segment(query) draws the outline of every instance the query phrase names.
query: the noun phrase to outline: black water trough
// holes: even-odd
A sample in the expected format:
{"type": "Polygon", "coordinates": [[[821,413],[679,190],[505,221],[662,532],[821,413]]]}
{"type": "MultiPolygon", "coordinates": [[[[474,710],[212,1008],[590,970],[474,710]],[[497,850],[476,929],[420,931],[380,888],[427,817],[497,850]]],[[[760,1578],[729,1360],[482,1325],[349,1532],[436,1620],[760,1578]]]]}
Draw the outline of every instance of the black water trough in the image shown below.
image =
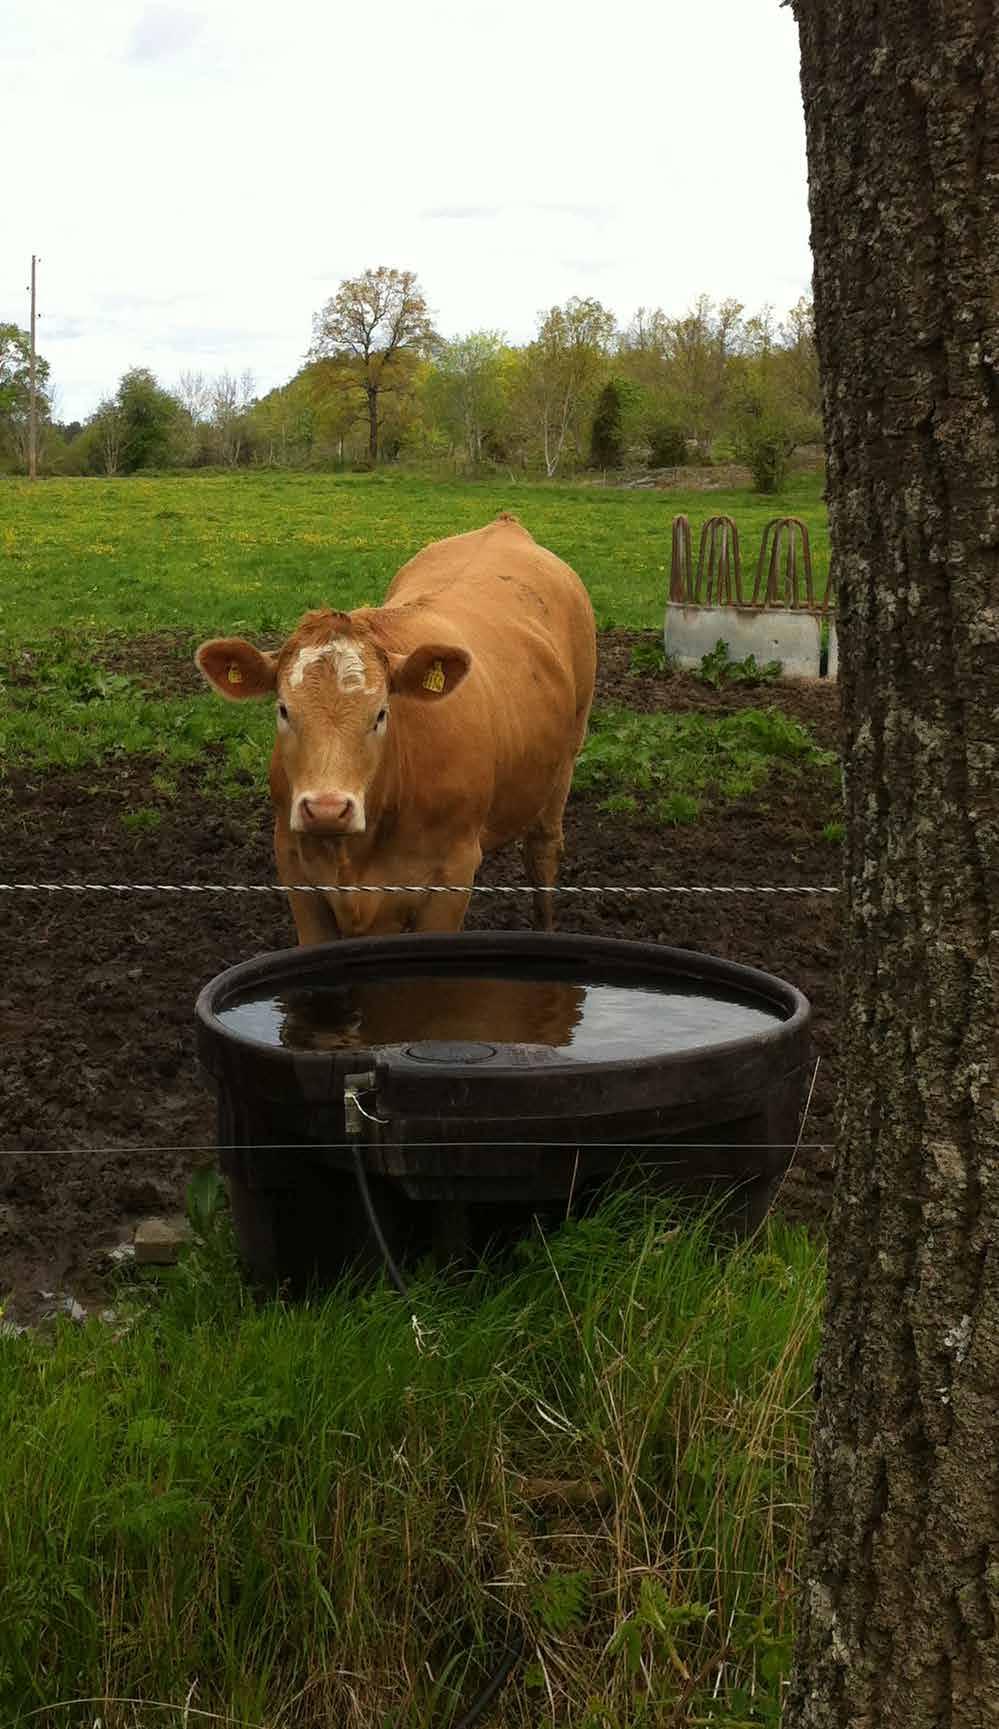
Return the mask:
{"type": "Polygon", "coordinates": [[[727,1195],[727,1213],[738,1230],[753,1228],[763,1216],[792,1155],[807,1083],[810,1009],[802,993],[769,974],[710,956],[658,945],[579,936],[484,932],[354,940],[263,955],[218,975],[200,994],[196,1008],[199,1062],[218,1098],[218,1140],[242,1257],[255,1282],[298,1289],[331,1283],[350,1266],[375,1266],[378,1256],[353,1168],[358,1146],[378,1219],[394,1256],[436,1251],[445,1260],[528,1225],[535,1214],[552,1223],[612,1181],[638,1176],[679,1193],[727,1195]],[[345,1106],[345,1088],[355,1091],[363,1114],[345,1106]]]}

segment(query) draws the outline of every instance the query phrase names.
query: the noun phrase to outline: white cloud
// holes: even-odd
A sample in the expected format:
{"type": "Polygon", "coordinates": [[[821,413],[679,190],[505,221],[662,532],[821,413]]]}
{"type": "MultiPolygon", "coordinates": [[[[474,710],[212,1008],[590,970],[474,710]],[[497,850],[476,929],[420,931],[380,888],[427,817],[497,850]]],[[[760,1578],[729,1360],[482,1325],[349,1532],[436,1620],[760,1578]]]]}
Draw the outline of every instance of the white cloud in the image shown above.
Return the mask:
{"type": "Polygon", "coordinates": [[[128,60],[137,63],[157,61],[178,55],[192,45],[202,30],[203,20],[188,10],[166,4],[151,4],[146,7],[134,25],[126,56],[128,60]]]}
{"type": "Polygon", "coordinates": [[[421,212],[423,219],[430,221],[490,221],[500,214],[502,206],[496,205],[443,205],[421,212]]]}
{"type": "Polygon", "coordinates": [[[182,368],[253,370],[263,389],[291,375],[309,345],[312,315],[344,277],[383,263],[416,270],[444,332],[499,326],[517,341],[532,335],[538,310],[577,292],[596,293],[625,323],[640,303],[679,312],[701,291],[784,308],[809,288],[810,264],[796,30],[789,9],[739,0],[620,0],[612,17],[588,0],[507,0],[501,15],[472,10],[458,0],[383,0],[377,14],[313,0],[189,0],[182,6],[111,0],[67,8],[64,0],[6,0],[0,98],[7,138],[32,138],[31,174],[6,177],[0,252],[0,319],[27,320],[25,285],[31,251],[39,252],[40,339],[68,414],[85,414],[130,364],[151,365],[168,384],[182,368]],[[46,124],[38,126],[38,88],[44,87],[46,124]]]}

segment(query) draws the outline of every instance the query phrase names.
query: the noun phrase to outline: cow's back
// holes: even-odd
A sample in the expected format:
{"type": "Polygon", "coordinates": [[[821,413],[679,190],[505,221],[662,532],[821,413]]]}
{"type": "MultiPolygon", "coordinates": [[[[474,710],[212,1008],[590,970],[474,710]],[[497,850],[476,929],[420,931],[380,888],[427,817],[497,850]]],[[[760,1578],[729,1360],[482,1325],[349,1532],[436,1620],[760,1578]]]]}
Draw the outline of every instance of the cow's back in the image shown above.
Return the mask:
{"type": "Polygon", "coordinates": [[[511,700],[530,703],[545,667],[560,668],[565,680],[565,697],[574,713],[587,713],[592,699],[596,668],[595,628],[591,602],[582,581],[564,561],[538,544],[514,516],[504,513],[485,528],[436,542],[423,549],[399,571],[386,594],[385,609],[405,608],[441,620],[450,627],[450,637],[470,650],[481,678],[499,700],[505,690],[511,700]]]}

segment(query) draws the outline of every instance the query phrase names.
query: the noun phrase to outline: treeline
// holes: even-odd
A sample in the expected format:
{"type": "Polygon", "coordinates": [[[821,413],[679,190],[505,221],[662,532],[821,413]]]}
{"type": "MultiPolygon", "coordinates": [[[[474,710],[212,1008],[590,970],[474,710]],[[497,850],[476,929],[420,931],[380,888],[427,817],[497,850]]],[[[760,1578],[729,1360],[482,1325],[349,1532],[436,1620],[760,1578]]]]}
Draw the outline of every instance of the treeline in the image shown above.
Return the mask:
{"type": "MultiPolygon", "coordinates": [[[[382,268],[345,282],[314,319],[312,343],[302,369],[284,386],[259,396],[252,375],[185,373],[169,388],[142,367],[130,370],[84,424],[57,424],[50,411],[48,366],[40,360],[40,470],[46,472],[117,474],[153,469],[218,466],[369,467],[384,463],[437,462],[471,474],[496,469],[555,477],[593,470],[652,469],[734,458],[748,463],[760,490],[776,490],[795,446],[822,440],[811,303],[802,300],[781,320],[769,306],[750,316],[735,299],[716,304],[705,296],[679,318],[642,307],[624,330],[599,300],[576,297],[540,315],[535,339],[519,348],[491,329],[445,339],[436,329],[422,290],[413,273],[382,268]]],[[[8,469],[26,467],[27,351],[25,332],[0,325],[0,459],[8,469]]]]}

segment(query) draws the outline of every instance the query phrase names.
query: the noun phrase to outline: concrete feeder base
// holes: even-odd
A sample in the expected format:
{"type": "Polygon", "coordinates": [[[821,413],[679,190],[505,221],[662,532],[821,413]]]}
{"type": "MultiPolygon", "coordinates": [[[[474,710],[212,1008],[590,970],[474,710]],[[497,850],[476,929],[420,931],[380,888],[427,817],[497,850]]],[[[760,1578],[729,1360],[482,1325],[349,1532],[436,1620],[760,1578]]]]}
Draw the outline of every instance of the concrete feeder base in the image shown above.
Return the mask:
{"type": "MultiPolygon", "coordinates": [[[[705,606],[668,602],[664,633],[665,650],[685,670],[698,668],[704,656],[713,652],[719,639],[725,642],[733,660],[742,660],[752,654],[760,665],[779,659],[785,676],[800,678],[819,678],[821,659],[821,619],[815,612],[724,606],[705,606]]],[[[836,677],[833,656],[835,626],[831,624],[829,677],[836,677]]]]}

